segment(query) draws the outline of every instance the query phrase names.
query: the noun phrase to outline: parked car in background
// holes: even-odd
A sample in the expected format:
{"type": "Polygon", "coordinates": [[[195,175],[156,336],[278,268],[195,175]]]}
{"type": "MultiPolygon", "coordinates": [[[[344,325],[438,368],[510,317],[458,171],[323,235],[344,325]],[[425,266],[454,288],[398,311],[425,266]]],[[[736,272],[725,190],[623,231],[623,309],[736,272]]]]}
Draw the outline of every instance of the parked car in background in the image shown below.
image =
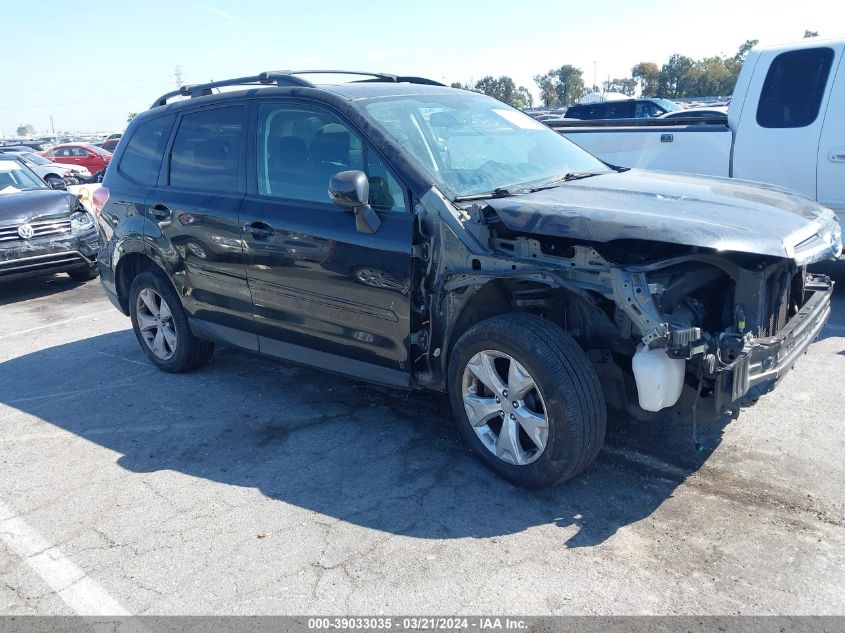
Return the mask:
{"type": "Polygon", "coordinates": [[[37,140],[28,140],[24,139],[22,140],[11,140],[0,146],[0,151],[3,151],[3,147],[8,146],[24,146],[29,148],[33,151],[37,151],[37,152],[49,150],[53,145],[49,142],[37,140]]]}
{"type": "Polygon", "coordinates": [[[96,256],[98,245],[97,232],[92,215],[84,209],[76,196],[65,191],[53,190],[25,165],[13,156],[0,153],[0,280],[65,272],[74,279],[82,281],[97,277],[96,256]]]}
{"type": "Polygon", "coordinates": [[[642,122],[555,122],[550,125],[571,140],[608,163],[622,166],[728,177],[770,183],[801,193],[836,211],[841,222],[845,222],[845,48],[845,39],[809,38],[783,45],[754,47],[744,62],[728,108],[727,122],[722,116],[712,119],[712,125],[688,124],[684,118],[642,122]]]}
{"type": "Polygon", "coordinates": [[[61,178],[69,185],[78,184],[86,182],[91,178],[91,173],[84,167],[55,163],[31,150],[31,148],[20,146],[4,147],[0,149],[4,153],[16,156],[28,166],[46,182],[50,178],[61,178]]]}
{"type": "Polygon", "coordinates": [[[116,139],[118,140],[122,137],[123,133],[112,133],[106,137],[105,141],[108,141],[116,139]]]}
{"type": "Polygon", "coordinates": [[[659,119],[707,119],[714,120],[720,118],[727,118],[728,107],[700,107],[698,108],[693,108],[678,110],[659,115],[659,119]]]}
{"type": "Polygon", "coordinates": [[[98,258],[106,296],[130,319],[139,345],[152,363],[170,373],[195,369],[211,360],[215,341],[393,387],[447,391],[459,429],[482,460],[496,472],[524,486],[540,486],[577,475],[592,463],[605,441],[606,405],[654,424],[717,418],[774,387],[822,330],[829,316],[833,284],[827,276],[807,273],[806,265],[841,254],[841,230],[832,212],[804,197],[746,183],[610,167],[533,118],[490,97],[417,78],[375,74],[366,81],[320,86],[289,71],[194,86],[163,95],[131,121],[102,186],[92,194],[102,240],[98,258]],[[214,87],[243,87],[214,95],[214,87]]]}
{"type": "Polygon", "coordinates": [[[114,152],[120,140],[120,136],[116,138],[110,138],[101,143],[100,147],[105,150],[112,153],[114,152]]]}
{"type": "Polygon", "coordinates": [[[58,145],[46,152],[41,152],[42,156],[49,159],[53,162],[86,168],[95,180],[108,165],[113,154],[92,144],[73,143],[58,145]]]}
{"type": "Polygon", "coordinates": [[[638,99],[615,100],[573,105],[568,108],[562,118],[567,119],[590,120],[609,119],[628,119],[653,118],[667,113],[683,110],[680,106],[668,99],[654,98],[638,99]]]}

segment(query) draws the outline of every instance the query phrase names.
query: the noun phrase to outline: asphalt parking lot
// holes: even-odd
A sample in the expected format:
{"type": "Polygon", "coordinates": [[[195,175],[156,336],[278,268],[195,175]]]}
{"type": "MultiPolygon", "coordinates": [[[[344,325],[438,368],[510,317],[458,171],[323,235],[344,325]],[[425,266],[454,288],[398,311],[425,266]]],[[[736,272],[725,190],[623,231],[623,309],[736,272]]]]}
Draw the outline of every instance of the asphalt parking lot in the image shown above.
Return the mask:
{"type": "Polygon", "coordinates": [[[702,435],[704,451],[694,450],[688,429],[648,428],[617,419],[598,461],[579,479],[536,493],[518,489],[488,472],[457,438],[445,396],[397,392],[221,348],[209,366],[193,374],[167,375],[148,364],[125,319],[103,297],[98,280],[80,285],[61,276],[0,286],[0,614],[130,613],[135,614],[611,614],[845,614],[845,431],[842,412],[845,377],[845,265],[827,270],[840,280],[832,319],[821,338],[775,391],[734,421],[709,424],[702,435]]]}

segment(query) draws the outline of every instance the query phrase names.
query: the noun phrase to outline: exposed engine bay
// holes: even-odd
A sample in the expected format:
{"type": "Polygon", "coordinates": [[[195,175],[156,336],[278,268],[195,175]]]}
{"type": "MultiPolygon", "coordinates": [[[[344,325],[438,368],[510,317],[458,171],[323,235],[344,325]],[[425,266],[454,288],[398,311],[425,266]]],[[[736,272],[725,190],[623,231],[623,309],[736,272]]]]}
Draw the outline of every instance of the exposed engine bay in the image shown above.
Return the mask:
{"type": "Polygon", "coordinates": [[[477,203],[463,210],[467,217],[460,227],[472,236],[459,241],[452,225],[422,221],[421,228],[430,240],[426,248],[441,252],[428,260],[427,293],[434,297],[432,328],[425,340],[438,340],[437,324],[448,343],[467,321],[503,311],[521,310],[536,313],[561,325],[586,351],[600,379],[609,405],[643,420],[667,415],[716,417],[737,410],[740,404],[770,390],[827,321],[832,283],[827,277],[810,274],[793,259],[644,240],[614,240],[603,244],[564,237],[525,234],[507,227],[487,205],[477,203]],[[466,252],[456,241],[481,247],[476,253],[466,252]]]}

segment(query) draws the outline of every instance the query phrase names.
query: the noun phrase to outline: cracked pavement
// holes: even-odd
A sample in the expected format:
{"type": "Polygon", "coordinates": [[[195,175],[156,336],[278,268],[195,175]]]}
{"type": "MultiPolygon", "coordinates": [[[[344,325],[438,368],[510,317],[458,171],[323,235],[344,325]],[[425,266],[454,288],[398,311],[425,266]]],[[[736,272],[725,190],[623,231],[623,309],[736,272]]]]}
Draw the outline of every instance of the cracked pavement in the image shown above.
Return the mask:
{"type": "MultiPolygon", "coordinates": [[[[842,401],[845,372],[845,264],[824,268],[840,281],[830,325],[779,387],[733,421],[707,424],[702,431],[703,452],[693,450],[689,428],[652,428],[613,418],[606,447],[592,467],[575,480],[541,491],[521,491],[487,471],[458,439],[445,395],[395,391],[223,348],[205,369],[185,375],[166,375],[148,364],[125,319],[103,297],[98,280],[80,285],[62,276],[0,285],[0,501],[129,612],[139,614],[845,614],[845,470],[842,401]]],[[[32,567],[0,538],[0,614],[69,614],[73,610],[32,567]]]]}

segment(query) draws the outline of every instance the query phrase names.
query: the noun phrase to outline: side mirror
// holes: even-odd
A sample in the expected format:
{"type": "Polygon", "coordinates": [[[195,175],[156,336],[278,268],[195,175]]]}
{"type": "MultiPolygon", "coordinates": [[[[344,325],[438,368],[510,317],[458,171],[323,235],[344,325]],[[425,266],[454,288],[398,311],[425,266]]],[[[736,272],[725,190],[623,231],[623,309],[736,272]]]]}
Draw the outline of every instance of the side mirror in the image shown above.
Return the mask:
{"type": "Polygon", "coordinates": [[[329,196],[335,204],[354,213],[356,221],[356,229],[363,233],[375,233],[380,226],[381,221],[378,215],[369,204],[369,182],[365,172],[352,170],[348,171],[337,172],[330,177],[329,190],[329,196]]]}
{"type": "Polygon", "coordinates": [[[67,186],[64,180],[60,178],[48,178],[46,181],[47,186],[51,189],[58,190],[66,190],[67,186]]]}

